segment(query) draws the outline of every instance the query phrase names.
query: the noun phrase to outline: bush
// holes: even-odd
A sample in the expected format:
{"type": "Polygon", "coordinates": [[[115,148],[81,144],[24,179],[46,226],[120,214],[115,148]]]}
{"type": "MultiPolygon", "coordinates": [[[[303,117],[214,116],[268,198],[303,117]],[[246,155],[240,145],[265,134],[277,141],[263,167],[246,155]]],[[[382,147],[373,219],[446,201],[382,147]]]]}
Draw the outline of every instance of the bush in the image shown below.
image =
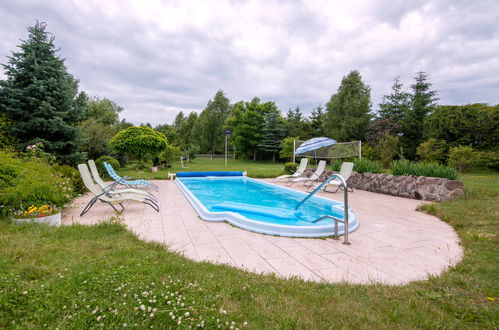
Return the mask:
{"type": "Polygon", "coordinates": [[[100,174],[107,174],[107,172],[104,167],[103,162],[107,162],[108,163],[116,170],[120,168],[120,164],[118,160],[113,157],[109,156],[101,156],[95,161],[97,169],[98,169],[100,174]]]}
{"type": "Polygon", "coordinates": [[[159,159],[161,163],[171,164],[172,162],[177,161],[179,160],[182,153],[181,149],[179,147],[169,144],[168,144],[166,148],[159,155],[159,159]]]}
{"type": "Polygon", "coordinates": [[[479,159],[479,163],[477,167],[479,167],[499,171],[499,150],[495,150],[497,151],[488,151],[480,152],[478,153],[479,159]]]}
{"type": "Polygon", "coordinates": [[[444,166],[437,163],[425,162],[419,162],[417,163],[406,160],[399,160],[393,162],[389,172],[393,175],[411,175],[420,176],[435,177],[446,178],[452,180],[456,180],[458,177],[458,173],[456,169],[452,167],[448,166],[444,166]]]}
{"type": "Polygon", "coordinates": [[[421,143],[418,147],[416,153],[422,160],[430,162],[436,162],[442,164],[446,163],[448,148],[447,144],[445,140],[439,140],[435,138],[431,138],[426,141],[421,143]]]}
{"type": "Polygon", "coordinates": [[[291,162],[287,162],[289,163],[285,163],[284,169],[286,173],[292,173],[296,172],[298,165],[297,163],[291,162]]]}
{"type": "Polygon", "coordinates": [[[382,169],[382,167],[377,161],[373,161],[366,159],[362,158],[364,159],[359,159],[354,161],[354,166],[353,170],[359,173],[381,173],[382,169]]]}
{"type": "Polygon", "coordinates": [[[371,160],[375,160],[379,159],[377,153],[375,149],[376,148],[371,145],[366,143],[362,143],[361,151],[362,153],[362,158],[370,159],[371,160]]]}
{"type": "Polygon", "coordinates": [[[344,161],[340,159],[334,159],[333,161],[332,159],[330,166],[331,164],[332,171],[337,172],[339,172],[341,168],[341,166],[344,161]]]}
{"type": "Polygon", "coordinates": [[[397,155],[398,148],[399,142],[399,138],[400,137],[388,134],[386,134],[381,137],[376,146],[375,149],[381,163],[384,167],[388,167],[393,160],[397,155]]]}
{"type": "Polygon", "coordinates": [[[58,172],[64,177],[70,180],[74,192],[78,194],[82,194],[86,192],[86,188],[83,181],[79,171],[72,167],[67,165],[57,165],[53,168],[58,172]]]}
{"type": "Polygon", "coordinates": [[[17,210],[25,210],[29,205],[40,206],[45,204],[51,206],[61,207],[68,203],[75,195],[70,179],[66,178],[53,168],[43,161],[35,158],[31,159],[22,159],[18,158],[12,153],[4,151],[0,151],[0,187],[2,191],[0,195],[0,211],[1,215],[5,216],[17,210]]]}
{"type": "Polygon", "coordinates": [[[457,146],[459,147],[454,147],[450,149],[449,154],[449,165],[458,168],[460,172],[468,171],[477,165],[479,160],[479,154],[474,151],[472,147],[466,146],[457,146]]]}

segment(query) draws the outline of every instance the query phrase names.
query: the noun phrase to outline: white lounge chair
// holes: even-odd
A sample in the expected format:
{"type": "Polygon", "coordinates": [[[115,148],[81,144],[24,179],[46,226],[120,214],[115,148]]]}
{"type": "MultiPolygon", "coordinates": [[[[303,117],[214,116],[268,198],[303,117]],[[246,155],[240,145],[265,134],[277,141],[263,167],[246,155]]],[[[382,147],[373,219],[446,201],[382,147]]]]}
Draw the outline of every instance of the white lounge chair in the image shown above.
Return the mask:
{"type": "Polygon", "coordinates": [[[157,197],[150,193],[146,191],[136,188],[127,188],[123,189],[121,188],[117,188],[118,183],[114,182],[110,184],[105,183],[102,179],[99,174],[94,160],[88,160],[88,166],[94,181],[103,189],[107,190],[111,195],[129,193],[133,193],[146,196],[152,199],[157,202],[158,201],[157,197]]]}
{"type": "Polygon", "coordinates": [[[103,189],[96,185],[93,181],[89,170],[87,164],[79,164],[78,167],[79,171],[85,185],[90,192],[94,194],[94,196],[84,208],[80,214],[81,217],[88,212],[94,204],[98,201],[109,204],[117,213],[122,213],[125,209],[121,202],[128,200],[131,201],[141,202],[150,206],[159,213],[159,207],[155,201],[148,197],[140,194],[132,193],[126,193],[119,195],[113,195],[109,193],[109,189],[103,189]],[[123,210],[118,211],[113,204],[119,204],[123,210]]]}
{"type": "MultiPolygon", "coordinates": [[[[345,181],[346,182],[351,175],[352,173],[354,164],[351,162],[343,162],[340,169],[339,176],[340,174],[345,181]]],[[[334,193],[338,191],[339,188],[344,189],[341,182],[338,178],[332,179],[329,183],[324,186],[324,190],[325,192],[327,187],[332,186],[336,187],[337,188],[333,191],[329,191],[334,193]]],[[[353,188],[349,187],[348,186],[348,191],[353,192],[353,188]]]]}
{"type": "Polygon", "coordinates": [[[297,178],[301,176],[306,169],[307,167],[308,162],[308,158],[302,158],[300,162],[300,164],[295,173],[294,173],[290,175],[282,175],[275,178],[272,182],[277,182],[284,179],[288,179],[297,178]]]}
{"type": "Polygon", "coordinates": [[[310,177],[306,178],[307,177],[290,179],[287,184],[289,186],[293,185],[294,183],[301,182],[305,185],[309,182],[310,182],[309,187],[313,185],[314,182],[319,182],[321,176],[324,172],[326,166],[326,162],[325,160],[321,160],[318,165],[316,170],[310,177]]]}

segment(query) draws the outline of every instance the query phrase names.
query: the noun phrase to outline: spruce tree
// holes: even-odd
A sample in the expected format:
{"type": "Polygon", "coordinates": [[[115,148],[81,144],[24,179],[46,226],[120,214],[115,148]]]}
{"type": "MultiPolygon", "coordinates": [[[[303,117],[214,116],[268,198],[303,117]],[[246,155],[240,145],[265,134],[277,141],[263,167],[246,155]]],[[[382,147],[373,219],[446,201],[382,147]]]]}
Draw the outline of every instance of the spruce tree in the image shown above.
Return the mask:
{"type": "Polygon", "coordinates": [[[416,151],[418,146],[423,140],[423,125],[425,117],[435,109],[438,98],[436,96],[437,92],[431,89],[432,84],[428,80],[428,75],[420,70],[416,75],[414,84],[410,86],[412,90],[411,101],[411,106],[406,112],[402,121],[402,143],[404,156],[409,159],[414,159],[416,156],[416,151]]]}
{"type": "Polygon", "coordinates": [[[263,134],[262,141],[259,147],[259,149],[263,151],[272,153],[272,159],[275,164],[275,157],[276,153],[281,149],[281,144],[285,136],[285,130],[279,111],[274,111],[269,112],[265,117],[265,120],[263,126],[263,134]]]}
{"type": "Polygon", "coordinates": [[[324,124],[325,114],[322,106],[318,106],[318,107],[313,109],[309,118],[312,132],[311,131],[313,137],[319,137],[324,136],[324,124]]]}
{"type": "Polygon", "coordinates": [[[43,142],[45,151],[53,154],[64,163],[74,164],[86,156],[78,151],[81,142],[77,122],[83,118],[84,114],[81,104],[77,101],[78,83],[67,71],[63,60],[57,54],[54,43],[54,37],[45,31],[46,24],[37,22],[35,26],[28,27],[28,40],[22,41],[19,52],[12,52],[7,64],[3,66],[5,70],[6,80],[0,81],[0,111],[6,115],[13,123],[10,131],[19,142],[18,147],[22,148],[29,144],[43,142]]]}
{"type": "MultiPolygon", "coordinates": [[[[403,85],[400,81],[400,79],[397,75],[394,80],[392,87],[392,93],[388,95],[383,95],[383,102],[379,104],[380,109],[379,112],[379,117],[382,119],[389,119],[393,123],[400,127],[405,115],[410,108],[411,102],[411,95],[403,90],[403,85]]],[[[400,134],[400,129],[396,132],[400,134]]]]}
{"type": "Polygon", "coordinates": [[[353,70],[349,75],[343,78],[336,94],[333,94],[325,109],[327,109],[324,128],[327,136],[335,139],[340,142],[356,140],[363,140],[371,119],[370,108],[371,110],[370,88],[363,82],[359,71],[353,70]]]}

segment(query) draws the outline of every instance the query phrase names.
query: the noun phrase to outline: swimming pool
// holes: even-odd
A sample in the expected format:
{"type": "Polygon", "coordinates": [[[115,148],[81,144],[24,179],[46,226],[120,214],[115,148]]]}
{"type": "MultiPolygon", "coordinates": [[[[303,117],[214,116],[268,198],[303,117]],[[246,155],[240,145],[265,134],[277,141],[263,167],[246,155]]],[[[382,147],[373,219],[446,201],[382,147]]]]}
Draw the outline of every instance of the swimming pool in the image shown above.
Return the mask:
{"type": "MultiPolygon", "coordinates": [[[[327,218],[317,221],[322,215],[330,215],[342,219],[344,215],[343,203],[327,199],[314,195],[295,212],[295,206],[308,194],[247,177],[177,177],[176,183],[202,219],[206,221],[226,221],[234,225],[251,231],[273,235],[297,237],[325,237],[333,235],[333,221],[327,218]]],[[[359,224],[354,214],[349,209],[349,232],[356,230],[359,224]]],[[[339,227],[340,235],[344,233],[344,225],[340,222],[339,227]]]]}

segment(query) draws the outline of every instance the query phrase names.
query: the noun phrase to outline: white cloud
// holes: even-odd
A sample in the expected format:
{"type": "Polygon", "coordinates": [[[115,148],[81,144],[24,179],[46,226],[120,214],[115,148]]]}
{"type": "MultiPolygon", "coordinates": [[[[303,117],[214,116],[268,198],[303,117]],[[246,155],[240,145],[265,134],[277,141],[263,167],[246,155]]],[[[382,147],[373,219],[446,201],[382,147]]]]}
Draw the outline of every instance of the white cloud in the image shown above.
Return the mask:
{"type": "Polygon", "coordinates": [[[5,32],[0,43],[0,63],[26,36],[26,27],[38,20],[48,22],[47,30],[54,34],[69,71],[80,80],[80,88],[92,95],[109,98],[126,108],[122,116],[136,123],[149,121],[153,124],[171,122],[178,111],[201,110],[218,89],[224,89],[231,101],[248,100],[256,96],[266,101],[275,101],[284,112],[290,107],[301,106],[306,113],[319,104],[325,104],[336,90],[343,76],[353,69],[359,69],[366,83],[371,86],[374,109],[384,93],[389,93],[393,77],[400,75],[407,87],[418,70],[426,71],[438,92],[443,104],[480,102],[499,103],[499,59],[497,51],[499,47],[499,3],[492,1],[404,1],[400,0],[352,1],[307,0],[300,2],[255,0],[251,1],[118,1],[22,1],[6,0],[0,4],[0,28],[5,32]]]}

